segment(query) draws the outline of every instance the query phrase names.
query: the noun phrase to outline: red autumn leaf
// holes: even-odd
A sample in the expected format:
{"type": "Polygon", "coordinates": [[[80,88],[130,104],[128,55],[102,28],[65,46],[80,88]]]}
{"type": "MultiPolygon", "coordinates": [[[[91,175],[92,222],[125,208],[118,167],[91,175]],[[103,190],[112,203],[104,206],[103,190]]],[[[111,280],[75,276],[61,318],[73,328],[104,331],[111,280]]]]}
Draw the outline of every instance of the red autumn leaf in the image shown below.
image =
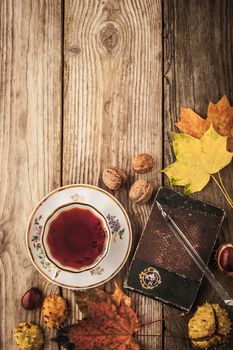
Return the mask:
{"type": "Polygon", "coordinates": [[[138,327],[138,322],[137,317],[134,311],[123,303],[122,302],[118,309],[113,303],[103,303],[89,302],[88,309],[90,315],[90,319],[79,321],[77,325],[71,329],[68,335],[70,342],[76,345],[76,349],[91,350],[95,350],[116,349],[120,350],[133,349],[140,349],[137,344],[132,348],[134,342],[131,336],[138,327]]]}
{"type": "Polygon", "coordinates": [[[131,301],[117,286],[115,293],[111,295],[97,289],[93,292],[76,292],[76,300],[80,307],[86,317],[85,319],[81,320],[75,325],[71,326],[68,332],[66,332],[66,336],[69,340],[69,344],[75,344],[75,349],[90,350],[140,350],[139,344],[133,339],[133,333],[139,328],[139,324],[137,316],[135,312],[130,305],[131,301]]]}

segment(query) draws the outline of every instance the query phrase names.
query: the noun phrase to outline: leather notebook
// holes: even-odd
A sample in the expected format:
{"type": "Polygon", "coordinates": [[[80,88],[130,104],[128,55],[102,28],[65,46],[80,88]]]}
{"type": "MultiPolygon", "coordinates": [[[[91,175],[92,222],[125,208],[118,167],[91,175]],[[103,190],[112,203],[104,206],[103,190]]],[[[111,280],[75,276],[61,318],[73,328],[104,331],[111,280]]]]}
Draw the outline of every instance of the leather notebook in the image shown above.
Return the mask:
{"type": "MultiPolygon", "coordinates": [[[[195,264],[185,249],[174,235],[166,224],[155,202],[154,202],[150,215],[139,242],[134,256],[130,266],[124,287],[137,291],[146,295],[184,310],[189,311],[193,304],[202,280],[203,274],[195,264]]],[[[161,187],[158,191],[155,198],[183,232],[192,245],[200,255],[206,264],[208,264],[214,246],[225,215],[224,210],[214,206],[194,199],[167,188],[161,187]]]]}

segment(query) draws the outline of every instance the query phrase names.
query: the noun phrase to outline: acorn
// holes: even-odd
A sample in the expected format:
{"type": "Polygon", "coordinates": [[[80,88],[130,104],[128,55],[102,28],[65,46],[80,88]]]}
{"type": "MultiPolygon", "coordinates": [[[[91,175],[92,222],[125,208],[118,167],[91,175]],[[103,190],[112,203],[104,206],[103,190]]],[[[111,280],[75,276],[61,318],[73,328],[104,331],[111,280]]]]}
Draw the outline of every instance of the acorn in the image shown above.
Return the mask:
{"type": "Polygon", "coordinates": [[[217,266],[219,271],[224,273],[230,276],[233,276],[233,244],[229,243],[224,243],[217,249],[216,256],[216,260],[217,266]]]}

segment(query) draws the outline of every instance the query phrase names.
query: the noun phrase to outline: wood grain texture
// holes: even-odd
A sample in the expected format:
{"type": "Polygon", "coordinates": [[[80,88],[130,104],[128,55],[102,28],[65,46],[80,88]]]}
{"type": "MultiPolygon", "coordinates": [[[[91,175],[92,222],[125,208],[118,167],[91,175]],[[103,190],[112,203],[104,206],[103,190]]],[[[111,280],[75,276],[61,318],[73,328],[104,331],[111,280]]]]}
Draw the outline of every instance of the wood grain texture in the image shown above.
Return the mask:
{"type": "MultiPolygon", "coordinates": [[[[139,152],[150,152],[155,158],[156,162],[153,172],[140,177],[152,179],[156,187],[161,184],[161,177],[158,172],[162,165],[162,120],[161,116],[162,108],[162,23],[161,2],[156,0],[134,1],[125,0],[121,1],[108,0],[99,1],[89,0],[80,2],[69,0],[65,1],[64,89],[64,124],[63,167],[63,184],[76,183],[87,183],[102,186],[101,174],[104,168],[110,166],[118,166],[129,173],[129,180],[127,186],[116,194],[117,197],[129,213],[133,228],[134,242],[134,248],[148,216],[151,204],[140,206],[132,205],[128,199],[128,191],[130,185],[136,177],[131,168],[132,157],[139,152]]],[[[162,304],[132,293],[133,302],[143,323],[162,316],[162,304]]],[[[147,350],[161,349],[162,345],[161,337],[144,337],[145,334],[162,334],[161,322],[140,331],[142,335],[139,339],[147,350]]],[[[126,266],[117,278],[121,283],[126,271],[126,266]]],[[[77,310],[73,310],[73,320],[77,319],[77,310]]],[[[63,294],[70,298],[70,293],[63,289],[63,294]]],[[[107,285],[108,290],[112,288],[112,282],[107,285]]]]}
{"type": "MultiPolygon", "coordinates": [[[[61,63],[61,26],[60,1],[1,0],[0,5],[0,112],[0,195],[1,199],[0,210],[0,223],[1,227],[0,240],[0,303],[1,307],[0,328],[0,346],[1,350],[17,349],[13,338],[13,330],[16,324],[21,321],[30,320],[40,324],[40,311],[32,312],[26,312],[21,306],[20,300],[23,293],[32,286],[39,286],[45,294],[58,291],[57,287],[46,282],[33,267],[27,253],[25,245],[25,231],[28,218],[33,208],[45,194],[60,184],[61,87],[60,71],[61,63]]],[[[46,343],[46,349],[52,350],[59,349],[56,345],[46,343]]]]}
{"type": "MultiPolygon", "coordinates": [[[[180,107],[190,107],[202,116],[206,116],[208,101],[216,102],[226,93],[233,105],[233,94],[232,77],[233,55],[232,44],[233,30],[231,22],[233,15],[233,1],[209,0],[200,1],[192,0],[186,1],[164,0],[164,21],[165,25],[164,38],[164,91],[165,105],[164,112],[165,137],[164,141],[165,149],[165,166],[174,161],[171,144],[171,131],[175,129],[174,124],[178,119],[180,107]]],[[[232,211],[214,183],[210,182],[206,188],[200,193],[192,196],[225,208],[227,213],[227,219],[218,241],[218,245],[222,242],[233,240],[233,233],[232,229],[233,221],[232,211]]],[[[188,350],[190,347],[185,340],[166,337],[172,333],[177,337],[187,337],[187,317],[166,324],[165,339],[165,349],[188,350]]],[[[195,306],[207,300],[211,302],[220,302],[218,297],[204,278],[195,306]]],[[[225,277],[217,271],[213,258],[210,265],[217,277],[232,295],[233,281],[229,277],[225,277]]],[[[224,183],[233,196],[232,164],[222,171],[224,183]]],[[[178,313],[175,310],[164,306],[165,318],[178,313]]],[[[233,339],[225,349],[232,349],[233,339]]],[[[231,318],[232,320],[233,314],[229,307],[231,318]]],[[[167,178],[164,184],[168,184],[167,178]]]]}
{"type": "MultiPolygon", "coordinates": [[[[129,173],[128,184],[115,195],[124,206],[129,214],[132,224],[134,240],[131,256],[147,219],[151,204],[136,206],[129,202],[128,193],[131,184],[139,177],[152,180],[156,189],[163,181],[168,186],[167,178],[162,179],[159,170],[174,160],[171,144],[171,133],[178,118],[180,106],[190,107],[205,117],[209,99],[216,103],[225,92],[233,105],[233,62],[232,29],[233,5],[232,0],[120,0],[64,0],[64,19],[62,0],[1,0],[0,5],[0,195],[0,302],[1,308],[0,331],[0,350],[16,350],[13,340],[13,329],[19,321],[30,320],[42,325],[39,309],[35,313],[22,310],[20,299],[24,291],[31,286],[39,286],[45,294],[61,292],[72,304],[70,324],[80,316],[74,304],[72,293],[64,289],[62,291],[39,276],[28,258],[24,242],[24,234],[27,221],[32,209],[45,194],[58,186],[73,183],[88,183],[104,187],[101,176],[104,167],[117,166],[129,173]],[[135,175],[131,168],[132,156],[142,152],[151,153],[155,158],[155,167],[149,174],[135,175]]],[[[142,329],[138,338],[144,350],[188,350],[190,346],[187,341],[187,316],[168,322],[159,322],[142,329]],[[158,334],[152,338],[148,334],[158,334]]],[[[142,324],[159,318],[177,316],[179,311],[135,293],[129,292],[142,324]]],[[[233,241],[233,214],[215,185],[211,182],[202,192],[192,196],[226,208],[227,220],[217,242],[233,241]]],[[[219,298],[204,279],[196,304],[206,301],[219,302],[219,298]]],[[[225,184],[233,196],[232,169],[231,165],[222,172],[225,184]]],[[[211,268],[231,294],[233,280],[218,273],[212,259],[211,268]]],[[[48,341],[54,332],[46,332],[46,350],[55,350],[59,347],[48,341]]],[[[115,279],[122,283],[128,266],[127,264],[115,279]]],[[[104,287],[108,290],[113,289],[113,280],[104,287]]],[[[227,349],[231,350],[233,342],[232,338],[227,349]]]]}

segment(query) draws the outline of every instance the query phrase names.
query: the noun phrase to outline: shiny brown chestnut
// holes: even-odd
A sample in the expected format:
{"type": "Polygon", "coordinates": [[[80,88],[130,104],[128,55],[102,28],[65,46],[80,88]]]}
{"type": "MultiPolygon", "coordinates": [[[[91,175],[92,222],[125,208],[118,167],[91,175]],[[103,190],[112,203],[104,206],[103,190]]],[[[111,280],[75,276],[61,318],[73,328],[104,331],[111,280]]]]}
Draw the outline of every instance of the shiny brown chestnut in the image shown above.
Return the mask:
{"type": "Polygon", "coordinates": [[[229,243],[223,243],[217,250],[216,255],[216,259],[218,270],[230,276],[233,276],[233,244],[229,243]]]}
{"type": "Polygon", "coordinates": [[[27,310],[31,310],[35,309],[40,306],[41,303],[43,298],[42,292],[38,288],[34,287],[31,288],[25,292],[21,299],[21,303],[23,307],[27,310]]]}

